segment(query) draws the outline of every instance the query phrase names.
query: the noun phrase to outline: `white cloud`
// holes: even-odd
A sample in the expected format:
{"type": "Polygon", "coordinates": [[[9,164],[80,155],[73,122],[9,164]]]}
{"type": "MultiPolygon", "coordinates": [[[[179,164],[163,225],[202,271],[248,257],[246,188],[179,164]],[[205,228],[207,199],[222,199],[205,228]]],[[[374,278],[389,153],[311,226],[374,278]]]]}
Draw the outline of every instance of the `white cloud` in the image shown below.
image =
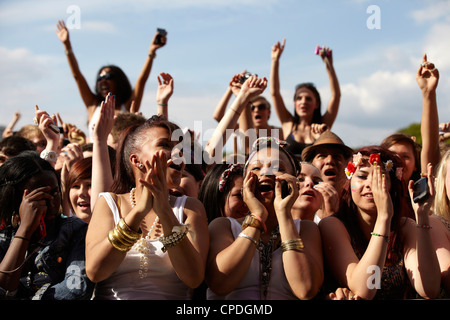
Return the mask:
{"type": "Polygon", "coordinates": [[[415,10],[411,12],[411,16],[416,22],[421,23],[429,21],[435,21],[438,19],[443,18],[450,22],[450,1],[446,0],[442,1],[435,1],[429,6],[425,8],[419,10],[415,10]]]}

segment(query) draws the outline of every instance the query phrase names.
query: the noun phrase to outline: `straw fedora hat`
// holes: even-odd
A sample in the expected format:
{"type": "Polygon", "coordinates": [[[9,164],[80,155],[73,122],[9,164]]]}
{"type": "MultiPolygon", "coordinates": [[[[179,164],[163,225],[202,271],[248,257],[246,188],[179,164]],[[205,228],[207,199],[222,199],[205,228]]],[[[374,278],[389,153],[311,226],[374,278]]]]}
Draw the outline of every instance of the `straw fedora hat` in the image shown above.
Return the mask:
{"type": "Polygon", "coordinates": [[[346,158],[351,157],[353,153],[353,149],[345,145],[343,141],[335,134],[328,130],[321,134],[320,136],[313,144],[305,148],[302,152],[302,161],[311,161],[315,154],[316,149],[321,146],[332,146],[337,147],[342,150],[342,152],[346,158]]]}

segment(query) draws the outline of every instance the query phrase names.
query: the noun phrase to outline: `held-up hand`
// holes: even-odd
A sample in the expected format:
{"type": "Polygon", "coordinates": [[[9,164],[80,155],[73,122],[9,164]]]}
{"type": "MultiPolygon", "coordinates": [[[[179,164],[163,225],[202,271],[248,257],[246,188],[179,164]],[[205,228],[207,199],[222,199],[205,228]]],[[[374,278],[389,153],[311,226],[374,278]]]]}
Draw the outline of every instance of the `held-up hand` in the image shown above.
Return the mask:
{"type": "Polygon", "coordinates": [[[392,200],[389,192],[390,186],[390,178],[389,174],[382,174],[380,165],[376,161],[373,164],[371,189],[372,191],[373,197],[377,210],[379,218],[382,215],[387,215],[388,218],[391,219],[394,213],[392,200]]]}
{"type": "Polygon", "coordinates": [[[286,213],[290,214],[293,205],[298,197],[299,193],[299,182],[297,178],[289,174],[286,173],[276,177],[275,184],[275,193],[274,206],[276,214],[286,214],[286,213]],[[287,182],[289,191],[289,194],[284,198],[282,198],[282,187],[281,183],[283,180],[287,182]]]}
{"type": "Polygon", "coordinates": [[[152,158],[150,163],[147,159],[145,164],[146,174],[145,179],[139,179],[140,183],[144,186],[144,190],[150,193],[153,199],[153,208],[158,215],[164,212],[164,210],[168,208],[168,190],[166,180],[166,176],[167,168],[171,161],[171,159],[168,160],[166,152],[162,151],[158,151],[152,158]]]}
{"type": "Polygon", "coordinates": [[[242,85],[241,89],[239,94],[240,94],[244,95],[246,99],[250,99],[257,96],[262,94],[266,88],[267,86],[267,80],[264,76],[262,79],[257,77],[258,76],[250,76],[242,85]]]}
{"type": "Polygon", "coordinates": [[[272,61],[273,60],[279,60],[283,51],[285,46],[286,40],[287,39],[283,38],[281,45],[279,41],[272,47],[271,54],[272,61]]]}
{"type": "Polygon", "coordinates": [[[418,69],[416,76],[416,80],[423,94],[428,93],[434,92],[437,87],[439,79],[439,73],[438,69],[436,69],[434,64],[426,60],[428,55],[424,54],[422,63],[418,69]]]}
{"type": "Polygon", "coordinates": [[[68,29],[67,29],[63,20],[58,20],[57,27],[57,31],[55,31],[59,39],[63,44],[68,44],[66,43],[70,42],[68,29]]]}
{"type": "Polygon", "coordinates": [[[105,101],[102,101],[100,107],[100,115],[97,122],[94,127],[93,134],[93,138],[99,141],[107,141],[108,136],[111,131],[114,124],[115,118],[115,105],[116,101],[115,97],[111,93],[107,93],[109,94],[105,97],[105,101]]]}
{"type": "Polygon", "coordinates": [[[414,181],[410,180],[408,185],[408,189],[410,196],[412,205],[416,215],[416,221],[418,221],[418,217],[422,215],[429,215],[433,205],[435,196],[434,180],[434,176],[432,174],[433,170],[433,166],[428,162],[427,169],[427,178],[429,196],[421,203],[414,203],[412,199],[413,199],[414,185],[414,181]]]}
{"type": "Polygon", "coordinates": [[[161,44],[157,44],[157,42],[156,40],[159,34],[160,33],[156,32],[151,42],[149,50],[149,54],[155,54],[156,50],[166,45],[167,40],[167,36],[162,36],[161,39],[161,44]]]}
{"type": "Polygon", "coordinates": [[[35,107],[35,117],[33,121],[39,126],[39,128],[48,142],[51,141],[58,145],[60,138],[59,128],[55,125],[56,121],[56,117],[54,114],[51,118],[46,111],[40,109],[36,104],[35,107]]]}
{"type": "Polygon", "coordinates": [[[243,195],[243,199],[251,213],[256,215],[266,222],[268,216],[268,212],[264,205],[260,201],[255,194],[258,184],[258,179],[257,175],[250,171],[246,175],[244,179],[242,194],[243,195]]]}
{"type": "Polygon", "coordinates": [[[158,82],[158,87],[156,95],[156,102],[159,104],[167,104],[169,100],[173,93],[174,85],[173,79],[171,75],[168,73],[160,73],[157,78],[158,82]]]}

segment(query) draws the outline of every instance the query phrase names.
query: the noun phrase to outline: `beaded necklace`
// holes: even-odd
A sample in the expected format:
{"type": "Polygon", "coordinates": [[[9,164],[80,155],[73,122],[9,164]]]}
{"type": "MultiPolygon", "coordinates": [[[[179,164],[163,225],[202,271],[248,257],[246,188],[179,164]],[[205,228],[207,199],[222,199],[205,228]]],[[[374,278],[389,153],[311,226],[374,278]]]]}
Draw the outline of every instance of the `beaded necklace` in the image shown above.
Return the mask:
{"type": "MultiPolygon", "coordinates": [[[[141,238],[136,242],[134,246],[137,251],[141,254],[140,261],[140,266],[139,275],[141,279],[147,276],[148,268],[148,255],[150,252],[150,247],[147,241],[150,240],[151,234],[156,227],[159,221],[159,217],[157,215],[150,229],[145,237],[141,236],[141,238]]],[[[130,192],[130,199],[131,207],[134,208],[136,204],[135,195],[135,188],[132,188],[130,192]]]]}
{"type": "Polygon", "coordinates": [[[273,256],[274,246],[278,239],[280,234],[279,230],[279,226],[276,226],[273,230],[270,237],[269,241],[266,246],[259,238],[258,249],[260,253],[260,268],[261,290],[261,299],[267,299],[268,289],[270,283],[272,268],[272,260],[273,256]]]}

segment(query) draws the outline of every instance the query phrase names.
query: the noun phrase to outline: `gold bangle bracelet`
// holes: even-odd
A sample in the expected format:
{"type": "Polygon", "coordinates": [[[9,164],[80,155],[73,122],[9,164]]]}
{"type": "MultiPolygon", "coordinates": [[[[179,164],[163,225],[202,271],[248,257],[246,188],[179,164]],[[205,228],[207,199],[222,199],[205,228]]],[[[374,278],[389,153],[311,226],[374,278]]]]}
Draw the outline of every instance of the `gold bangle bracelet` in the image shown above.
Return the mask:
{"type": "Polygon", "coordinates": [[[111,230],[108,234],[108,239],[112,246],[116,249],[123,252],[126,252],[130,250],[132,246],[126,246],[124,245],[115,237],[114,230],[111,230]]]}
{"type": "Polygon", "coordinates": [[[133,240],[126,237],[119,231],[117,227],[113,229],[113,234],[115,238],[116,239],[120,242],[125,246],[129,246],[132,247],[137,240],[133,240]]]}
{"type": "Polygon", "coordinates": [[[140,229],[139,232],[137,232],[132,229],[126,223],[123,218],[121,219],[120,219],[116,227],[124,236],[132,240],[136,241],[140,239],[142,234],[142,232],[140,229]]]}
{"type": "Polygon", "coordinates": [[[283,241],[281,243],[281,248],[283,252],[285,252],[291,250],[301,250],[305,247],[301,238],[296,238],[298,239],[294,239],[283,241]]]}

